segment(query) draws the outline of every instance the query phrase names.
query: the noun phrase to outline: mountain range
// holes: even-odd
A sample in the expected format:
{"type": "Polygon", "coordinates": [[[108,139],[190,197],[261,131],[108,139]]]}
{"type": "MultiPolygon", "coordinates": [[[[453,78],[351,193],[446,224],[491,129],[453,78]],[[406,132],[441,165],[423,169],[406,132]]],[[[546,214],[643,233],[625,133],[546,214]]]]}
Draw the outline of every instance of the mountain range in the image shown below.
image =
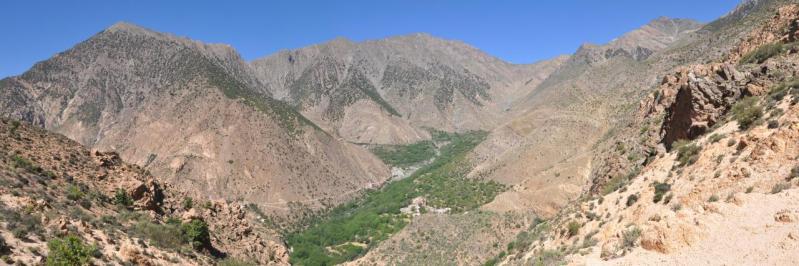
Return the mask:
{"type": "MultiPolygon", "coordinates": [[[[719,238],[720,226],[745,231],[744,212],[770,205],[769,221],[753,221],[754,238],[772,248],[777,237],[763,231],[776,219],[782,231],[795,229],[794,173],[796,104],[794,87],[798,8],[791,0],[745,1],[727,15],[707,24],[692,20],[660,17],[605,44],[583,44],[573,53],[530,64],[511,64],[465,43],[421,33],[357,42],[342,38],[246,61],[230,45],[205,43],[120,22],[16,76],[0,79],[0,112],[6,145],[1,170],[19,176],[3,181],[11,184],[37,182],[37,176],[49,176],[43,185],[12,194],[14,188],[3,188],[0,200],[11,208],[23,209],[29,200],[43,217],[62,216],[66,224],[80,224],[81,217],[36,203],[51,186],[77,186],[83,194],[97,193],[113,200],[91,197],[89,215],[118,217],[130,213],[150,214],[154,221],[127,219],[120,223],[125,248],[145,251],[133,238],[148,238],[137,226],[183,226],[202,219],[212,229],[202,249],[191,241],[181,244],[196,248],[192,253],[156,246],[155,254],[136,256],[115,249],[96,258],[125,257],[122,261],[159,264],[214,264],[236,257],[258,264],[326,265],[344,263],[359,265],[435,264],[624,264],[699,263],[679,252],[708,256],[723,250],[709,246],[707,239],[746,241],[744,236],[719,238]],[[80,168],[52,156],[59,149],[79,154],[80,168]],[[113,210],[118,190],[131,195],[135,203],[113,210]],[[753,198],[751,191],[767,191],[779,185],[780,190],[753,198]],[[734,220],[723,224],[714,213],[734,220]]],[[[46,256],[17,247],[7,250],[13,260],[33,264],[51,261],[46,256]]],[[[775,264],[797,262],[796,255],[751,248],[775,264]]],[[[22,246],[22,238],[0,230],[4,239],[22,246]]],[[[799,245],[791,232],[781,245],[790,249],[799,245]]],[[[61,205],[81,200],[50,195],[61,205]]],[[[83,226],[87,241],[100,226],[83,226]]],[[[30,241],[44,243],[49,230],[30,241]]],[[[723,257],[709,264],[736,263],[723,257]]],[[[751,256],[736,262],[760,263],[751,256]]]]}

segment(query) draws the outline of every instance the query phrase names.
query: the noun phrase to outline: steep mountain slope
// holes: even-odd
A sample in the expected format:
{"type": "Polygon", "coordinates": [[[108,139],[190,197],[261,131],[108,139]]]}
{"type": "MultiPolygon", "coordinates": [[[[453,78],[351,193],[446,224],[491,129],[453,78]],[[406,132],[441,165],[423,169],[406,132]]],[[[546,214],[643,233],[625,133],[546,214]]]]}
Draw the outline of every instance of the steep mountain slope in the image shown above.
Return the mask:
{"type": "Polygon", "coordinates": [[[319,208],[325,204],[340,203],[356,195],[359,190],[379,184],[388,178],[388,170],[378,159],[360,147],[339,141],[321,130],[287,105],[271,98],[249,68],[229,46],[207,45],[121,23],[115,25],[70,49],[36,65],[21,76],[4,79],[0,84],[0,113],[26,120],[67,136],[91,147],[119,152],[124,159],[144,166],[150,171],[203,198],[243,200],[260,204],[266,211],[289,213],[287,206],[319,208]]]}
{"type": "Polygon", "coordinates": [[[355,43],[345,39],[337,39],[327,43],[279,53],[253,62],[254,69],[262,83],[267,84],[272,94],[293,104],[316,123],[352,142],[388,144],[393,143],[407,143],[429,138],[429,134],[421,129],[427,127],[448,131],[483,130],[491,129],[502,120],[513,99],[530,92],[545,77],[565,61],[564,57],[529,65],[513,65],[497,59],[461,42],[438,39],[426,34],[416,34],[373,41],[355,43]]]}
{"type": "Polygon", "coordinates": [[[591,172],[592,147],[617,121],[618,111],[629,107],[630,99],[641,98],[643,88],[648,88],[660,69],[666,69],[679,63],[657,58],[659,53],[695,32],[702,25],[691,20],[659,18],[603,46],[584,45],[557,70],[549,76],[532,92],[518,100],[513,106],[521,113],[508,122],[496,128],[485,142],[478,147],[474,156],[478,164],[470,176],[482,176],[508,184],[520,184],[516,188],[500,196],[492,208],[501,210],[534,208],[538,213],[546,215],[556,212],[559,206],[579,195],[591,172]]]}
{"type": "Polygon", "coordinates": [[[75,265],[76,260],[99,264],[122,265],[129,263],[140,265],[212,265],[223,257],[261,264],[287,264],[287,250],[282,247],[275,233],[253,225],[254,215],[249,213],[238,203],[192,201],[186,193],[152,176],[141,167],[122,162],[117,154],[87,150],[79,144],[64,137],[18,121],[0,119],[0,237],[0,254],[4,264],[37,265],[46,262],[50,265],[75,265]],[[83,244],[57,248],[60,240],[71,240],[83,244]]]}
{"type": "MultiPolygon", "coordinates": [[[[540,263],[547,265],[564,263],[576,264],[650,265],[665,264],[796,264],[799,260],[794,251],[799,244],[795,235],[797,228],[797,199],[794,187],[799,173],[797,139],[799,135],[799,94],[797,78],[796,20],[799,16],[799,4],[783,5],[784,1],[763,1],[754,6],[746,16],[736,16],[739,20],[721,20],[727,24],[710,34],[727,34],[733,31],[755,28],[723,48],[728,53],[708,55],[715,58],[708,63],[683,66],[664,76],[655,92],[644,99],[635,110],[627,130],[614,135],[612,142],[622,149],[601,150],[596,156],[609,159],[621,156],[617,150],[655,146],[647,159],[635,163],[639,169],[608,179],[596,177],[588,193],[552,216],[551,220],[536,225],[517,237],[515,248],[508,250],[509,256],[496,260],[509,265],[540,263]]],[[[623,164],[609,164],[621,171],[631,171],[623,164]]]]}

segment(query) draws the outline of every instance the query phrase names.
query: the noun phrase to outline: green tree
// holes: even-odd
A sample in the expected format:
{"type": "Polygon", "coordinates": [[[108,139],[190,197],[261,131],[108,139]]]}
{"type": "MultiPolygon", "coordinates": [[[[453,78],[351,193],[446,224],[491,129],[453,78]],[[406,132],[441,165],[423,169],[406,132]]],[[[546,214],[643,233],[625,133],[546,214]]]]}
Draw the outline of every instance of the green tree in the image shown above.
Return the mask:
{"type": "Polygon", "coordinates": [[[83,243],[82,239],[71,235],[64,238],[58,238],[50,240],[47,245],[49,250],[45,265],[52,266],[64,266],[89,265],[93,254],[97,248],[83,243]]]}
{"type": "Polygon", "coordinates": [[[182,224],[181,229],[183,235],[186,239],[193,247],[198,248],[210,244],[210,238],[208,226],[204,221],[198,220],[193,220],[190,222],[182,224]]]}

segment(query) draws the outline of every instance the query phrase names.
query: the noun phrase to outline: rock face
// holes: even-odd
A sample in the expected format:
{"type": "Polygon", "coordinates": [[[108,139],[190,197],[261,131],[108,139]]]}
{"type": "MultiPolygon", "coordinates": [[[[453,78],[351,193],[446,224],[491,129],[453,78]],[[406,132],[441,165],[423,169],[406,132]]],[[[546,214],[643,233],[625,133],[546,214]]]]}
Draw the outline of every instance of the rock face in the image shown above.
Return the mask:
{"type": "MultiPolygon", "coordinates": [[[[265,209],[269,212],[290,214],[286,207],[287,202],[304,202],[304,208],[316,208],[345,201],[355,193],[340,195],[339,191],[355,191],[381,183],[389,177],[389,170],[380,160],[364,149],[343,141],[323,131],[284,103],[271,98],[269,92],[231,47],[223,45],[209,45],[148,30],[120,22],[70,49],[36,65],[20,76],[7,78],[0,82],[0,114],[24,120],[65,135],[95,149],[118,152],[122,159],[146,166],[150,172],[171,181],[200,199],[237,198],[274,207],[265,209]]],[[[132,193],[145,199],[151,195],[145,184],[128,184],[132,193]]],[[[137,204],[149,205],[146,200],[137,199],[137,204]]]]}
{"type": "Polygon", "coordinates": [[[285,51],[254,61],[252,65],[259,80],[270,89],[271,94],[296,106],[309,118],[329,131],[351,141],[383,144],[406,143],[429,138],[422,126],[448,131],[489,130],[505,117],[501,114],[515,96],[524,95],[533,89],[541,79],[556,69],[564,60],[559,58],[530,65],[513,65],[488,55],[462,42],[439,39],[426,34],[414,34],[358,43],[343,39],[337,39],[326,43],[289,51],[285,51]]]}
{"type": "Polygon", "coordinates": [[[653,113],[665,108],[665,116],[662,127],[663,143],[669,148],[673,142],[682,139],[692,139],[707,132],[742,94],[741,88],[746,84],[746,76],[730,64],[715,64],[711,65],[698,65],[678,70],[675,74],[664,77],[654,108],[653,113]]]}
{"type": "Polygon", "coordinates": [[[627,33],[605,45],[584,44],[575,53],[572,60],[591,65],[601,63],[613,58],[623,57],[638,61],[642,61],[647,59],[655,52],[662,50],[681,38],[698,30],[703,24],[693,20],[687,19],[675,19],[664,17],[660,17],[639,28],[627,33]]]}
{"type": "Polygon", "coordinates": [[[777,42],[788,43],[796,41],[799,36],[799,5],[793,4],[780,7],[774,16],[758,29],[753,32],[744,40],[739,43],[729,54],[727,61],[736,62],[748,53],[753,51],[762,45],[777,42]]]}

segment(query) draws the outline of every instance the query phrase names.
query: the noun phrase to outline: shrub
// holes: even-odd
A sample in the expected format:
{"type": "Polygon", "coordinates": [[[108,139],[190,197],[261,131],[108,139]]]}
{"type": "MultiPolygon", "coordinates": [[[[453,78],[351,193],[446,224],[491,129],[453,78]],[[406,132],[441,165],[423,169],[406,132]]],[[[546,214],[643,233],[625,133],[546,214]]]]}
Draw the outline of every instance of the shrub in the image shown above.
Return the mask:
{"type": "Polygon", "coordinates": [[[719,200],[719,196],[714,194],[715,195],[710,196],[708,200],[708,202],[715,202],[719,200]]]}
{"type": "Polygon", "coordinates": [[[730,139],[727,143],[728,148],[729,147],[733,146],[738,142],[734,139],[730,139]]]}
{"type": "Polygon", "coordinates": [[[15,238],[23,239],[25,238],[30,234],[40,234],[44,231],[41,226],[41,221],[40,217],[32,215],[22,212],[14,212],[12,213],[3,213],[4,217],[1,218],[7,222],[6,228],[11,231],[15,238]]]}
{"type": "Polygon", "coordinates": [[[779,42],[775,42],[770,44],[766,44],[759,47],[743,56],[740,60],[740,64],[750,64],[754,63],[758,64],[762,63],[768,59],[783,52],[784,48],[783,44],[779,42]]]}
{"type": "Polygon", "coordinates": [[[626,202],[626,206],[629,207],[635,204],[639,198],[640,197],[636,194],[632,194],[630,195],[629,195],[626,202]]]}
{"type": "Polygon", "coordinates": [[[677,159],[681,166],[685,166],[690,165],[694,163],[698,160],[698,155],[701,149],[702,148],[693,143],[689,142],[686,140],[680,140],[675,142],[673,147],[677,149],[677,159]]]}
{"type": "Polygon", "coordinates": [[[744,130],[750,127],[759,119],[763,116],[763,108],[758,105],[758,98],[754,97],[748,97],[741,100],[734,105],[731,111],[732,113],[732,118],[738,122],[739,128],[744,130]]]}
{"type": "Polygon", "coordinates": [[[578,222],[574,221],[572,221],[567,225],[567,230],[569,238],[570,237],[577,235],[578,232],[579,234],[579,230],[581,226],[578,222]]]}
{"type": "Polygon", "coordinates": [[[767,125],[769,129],[775,129],[779,127],[779,122],[776,120],[769,120],[767,125]]]}
{"type": "Polygon", "coordinates": [[[753,192],[754,188],[755,187],[751,186],[747,188],[745,192],[745,193],[749,193],[753,192]]]}
{"type": "Polygon", "coordinates": [[[66,194],[68,199],[73,201],[77,201],[83,198],[85,194],[81,189],[80,187],[72,184],[71,184],[67,186],[66,194]]]}
{"type": "Polygon", "coordinates": [[[653,198],[653,202],[656,203],[660,202],[665,194],[671,189],[671,185],[665,183],[655,182],[654,185],[655,190],[655,194],[653,198]]]}
{"type": "Polygon", "coordinates": [[[709,138],[709,140],[711,143],[715,143],[719,141],[725,137],[723,134],[717,134],[713,133],[709,138]]]}
{"type": "Polygon", "coordinates": [[[637,242],[637,241],[641,234],[641,230],[637,227],[633,227],[623,233],[622,243],[624,248],[631,248],[635,246],[637,242]]]}
{"type": "Polygon", "coordinates": [[[19,127],[21,123],[19,121],[14,120],[10,122],[12,123],[11,124],[10,131],[11,135],[16,135],[16,131],[19,127]]]}
{"type": "Polygon", "coordinates": [[[68,236],[64,238],[57,238],[49,241],[47,245],[49,252],[46,261],[46,265],[51,266],[55,266],[90,265],[91,259],[97,248],[83,243],[83,241],[77,237],[73,236],[68,236]]]}
{"type": "Polygon", "coordinates": [[[176,248],[181,246],[186,243],[178,223],[178,225],[169,223],[165,224],[158,224],[146,221],[142,221],[133,228],[136,235],[151,241],[152,245],[164,248],[176,248]]]}
{"type": "Polygon", "coordinates": [[[133,205],[133,201],[125,190],[121,188],[118,188],[115,193],[114,199],[113,203],[121,206],[128,207],[132,205],[133,205]]]}
{"type": "Polygon", "coordinates": [[[185,210],[188,210],[192,208],[193,206],[193,199],[191,197],[187,197],[183,199],[182,205],[185,210]]]}
{"type": "Polygon", "coordinates": [[[0,253],[3,253],[9,248],[4,238],[0,235],[0,253]]]}
{"type": "Polygon", "coordinates": [[[776,183],[772,188],[771,193],[774,194],[778,193],[786,189],[790,188],[790,183],[776,183]]]}
{"type": "Polygon", "coordinates": [[[788,178],[788,180],[791,180],[795,178],[799,177],[799,166],[795,166],[795,167],[791,169],[791,172],[788,178]]]}
{"type": "Polygon", "coordinates": [[[193,247],[198,248],[209,245],[210,243],[210,237],[209,233],[208,226],[204,221],[198,220],[192,220],[191,222],[185,223],[181,225],[181,231],[183,235],[186,239],[193,247]]]}

